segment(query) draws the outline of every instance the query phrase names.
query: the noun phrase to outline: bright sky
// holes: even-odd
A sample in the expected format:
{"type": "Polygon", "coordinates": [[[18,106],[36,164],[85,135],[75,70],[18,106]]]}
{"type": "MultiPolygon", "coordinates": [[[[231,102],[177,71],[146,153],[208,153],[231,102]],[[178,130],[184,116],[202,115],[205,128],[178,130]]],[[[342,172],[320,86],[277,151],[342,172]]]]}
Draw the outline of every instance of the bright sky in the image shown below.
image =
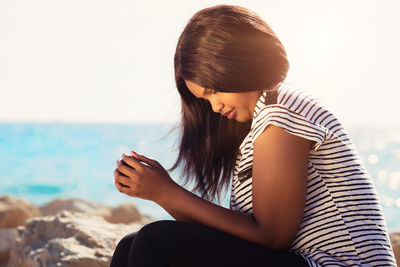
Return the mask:
{"type": "Polygon", "coordinates": [[[400,0],[339,0],[331,1],[312,0],[205,1],[191,1],[183,0],[153,1],[123,0],[110,1],[100,0],[0,0],[0,121],[73,122],[174,122],[179,119],[180,104],[174,83],[173,58],[177,39],[190,17],[200,9],[222,3],[242,5],[255,11],[271,26],[283,43],[287,51],[291,67],[287,81],[312,93],[323,102],[346,124],[399,125],[400,73],[399,69],[400,55],[400,0]]]}

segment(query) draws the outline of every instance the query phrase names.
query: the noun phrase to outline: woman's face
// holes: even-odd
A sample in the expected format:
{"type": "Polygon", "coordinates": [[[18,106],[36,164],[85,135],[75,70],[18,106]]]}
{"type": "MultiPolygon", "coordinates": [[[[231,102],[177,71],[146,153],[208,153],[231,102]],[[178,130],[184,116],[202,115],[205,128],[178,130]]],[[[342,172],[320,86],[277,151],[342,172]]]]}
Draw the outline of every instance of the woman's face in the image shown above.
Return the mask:
{"type": "Polygon", "coordinates": [[[253,118],[254,109],[257,102],[263,91],[255,91],[239,93],[230,93],[220,92],[202,87],[192,82],[185,80],[186,85],[191,93],[198,98],[202,98],[209,101],[211,105],[214,112],[220,113],[225,116],[229,119],[234,119],[240,122],[245,122],[253,118]]]}

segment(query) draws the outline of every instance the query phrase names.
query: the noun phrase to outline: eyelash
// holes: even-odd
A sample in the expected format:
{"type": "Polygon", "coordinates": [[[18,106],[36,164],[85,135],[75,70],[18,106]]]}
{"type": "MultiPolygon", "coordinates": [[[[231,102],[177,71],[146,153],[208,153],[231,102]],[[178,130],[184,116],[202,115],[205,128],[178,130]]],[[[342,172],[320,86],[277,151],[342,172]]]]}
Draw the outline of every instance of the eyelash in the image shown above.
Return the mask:
{"type": "Polygon", "coordinates": [[[214,95],[218,92],[214,90],[210,90],[212,95],[214,95]]]}

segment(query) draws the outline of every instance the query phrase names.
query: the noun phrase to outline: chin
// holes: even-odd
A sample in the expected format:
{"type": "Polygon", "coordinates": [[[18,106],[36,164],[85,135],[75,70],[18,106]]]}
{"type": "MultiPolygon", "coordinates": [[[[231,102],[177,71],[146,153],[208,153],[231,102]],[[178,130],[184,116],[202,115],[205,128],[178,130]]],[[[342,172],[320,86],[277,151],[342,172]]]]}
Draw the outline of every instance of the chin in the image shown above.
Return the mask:
{"type": "Polygon", "coordinates": [[[246,122],[250,120],[250,119],[251,118],[238,116],[234,118],[233,119],[239,122],[243,122],[242,123],[246,122]]]}

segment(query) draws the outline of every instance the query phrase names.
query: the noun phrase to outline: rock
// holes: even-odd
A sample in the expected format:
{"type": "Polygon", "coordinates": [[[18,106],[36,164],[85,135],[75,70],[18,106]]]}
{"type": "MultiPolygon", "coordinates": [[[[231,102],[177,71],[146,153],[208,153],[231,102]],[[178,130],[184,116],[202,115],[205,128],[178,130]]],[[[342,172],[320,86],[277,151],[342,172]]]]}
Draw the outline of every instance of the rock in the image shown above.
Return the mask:
{"type": "Polygon", "coordinates": [[[56,215],[30,219],[26,223],[26,227],[18,227],[18,235],[11,251],[11,255],[8,267],[48,267],[52,266],[71,267],[108,267],[116,245],[122,237],[129,233],[137,231],[144,225],[134,223],[129,225],[121,224],[112,224],[107,222],[101,217],[79,213],[75,213],[67,211],[62,211],[56,215]]]}
{"type": "Polygon", "coordinates": [[[128,202],[116,207],[108,207],[101,204],[80,199],[57,199],[39,208],[44,217],[45,216],[50,215],[54,215],[61,211],[66,210],[74,212],[81,212],[92,215],[101,216],[107,221],[111,223],[122,223],[127,224],[135,222],[147,221],[151,220],[141,215],[134,203],[128,202]]]}
{"type": "Polygon", "coordinates": [[[17,234],[17,230],[16,229],[2,228],[4,229],[0,229],[0,266],[3,264],[7,263],[9,261],[10,253],[11,248],[16,238],[17,234]]]}
{"type": "Polygon", "coordinates": [[[2,196],[0,199],[0,228],[16,228],[17,226],[21,226],[25,224],[26,219],[37,216],[41,216],[40,210],[35,206],[30,204],[21,198],[17,198],[9,196],[2,196]]]}
{"type": "Polygon", "coordinates": [[[73,212],[80,212],[92,215],[100,216],[104,217],[108,217],[112,214],[109,208],[101,204],[80,199],[57,199],[50,202],[45,205],[40,207],[40,210],[43,216],[54,215],[61,211],[65,210],[73,212]]]}
{"type": "Polygon", "coordinates": [[[136,205],[132,203],[125,203],[121,205],[116,207],[111,208],[110,216],[108,216],[104,217],[106,221],[110,222],[111,223],[123,223],[125,224],[139,221],[143,220],[141,215],[136,207],[136,205]]]}
{"type": "Polygon", "coordinates": [[[398,266],[400,266],[400,233],[398,232],[393,232],[395,233],[390,233],[390,237],[391,243],[394,253],[397,263],[398,266]]]}

